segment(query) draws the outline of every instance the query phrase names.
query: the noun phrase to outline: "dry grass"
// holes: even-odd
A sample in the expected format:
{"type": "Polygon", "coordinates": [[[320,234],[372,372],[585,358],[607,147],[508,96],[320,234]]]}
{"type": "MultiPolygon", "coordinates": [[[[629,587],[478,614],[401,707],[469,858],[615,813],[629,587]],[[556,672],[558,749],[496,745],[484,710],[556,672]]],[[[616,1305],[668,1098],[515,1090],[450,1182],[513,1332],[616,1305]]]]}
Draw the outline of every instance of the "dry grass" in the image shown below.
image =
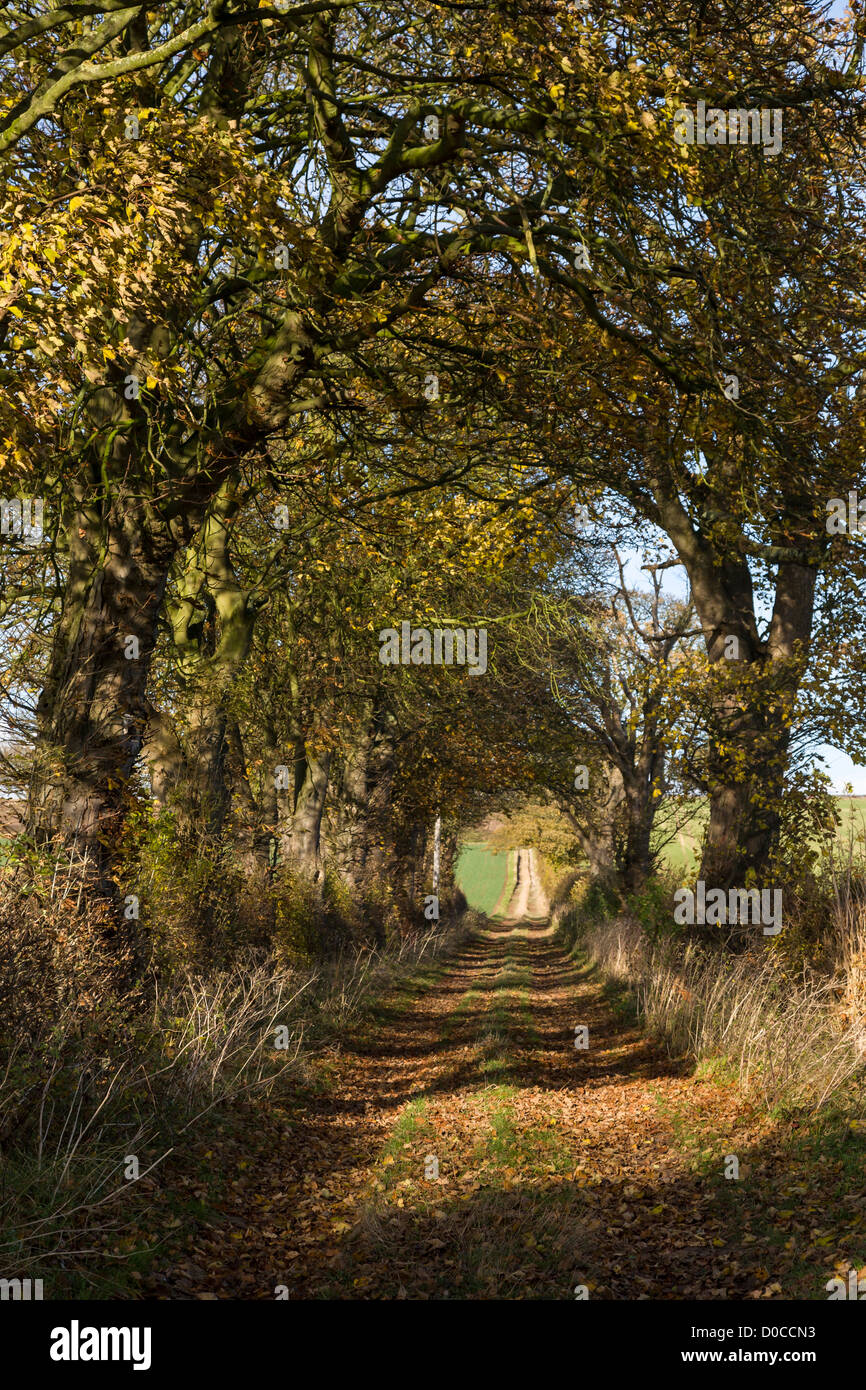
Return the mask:
{"type": "Polygon", "coordinates": [[[343,1027],[375,995],[452,942],[454,932],[431,930],[420,937],[400,939],[382,950],[349,950],[321,965],[290,966],[271,953],[251,953],[228,969],[209,973],[177,972],[166,987],[152,974],[124,992],[125,956],[119,973],[104,942],[105,918],[61,887],[17,897],[13,883],[0,886],[0,918],[9,928],[0,959],[0,999],[9,1004],[0,1026],[0,1277],[45,1277],[47,1296],[91,1294],[88,1262],[96,1249],[112,1248],[132,1219],[137,1183],[126,1176],[130,1155],[139,1161],[139,1180],[153,1173],[195,1124],[217,1106],[226,1106],[253,1091],[266,1091],[303,1068],[308,1039],[343,1027]]]}
{"type": "Polygon", "coordinates": [[[192,977],[177,982],[168,994],[155,993],[149,1015],[128,1014],[126,1036],[118,1026],[107,1054],[99,1054],[99,1038],[81,1032],[79,1015],[71,1003],[57,1016],[50,1036],[34,1052],[19,1045],[8,1048],[0,1084],[0,1131],[5,1137],[0,1195],[0,1275],[50,1274],[57,1264],[74,1267],[85,1255],[89,1241],[109,1230],[120,1230],[126,1217],[124,1206],[137,1185],[126,1176],[130,1156],[137,1158],[139,1179],[151,1174],[181,1140],[183,1133],[215,1107],[256,1089],[269,1088],[298,1060],[305,1026],[298,1009],[312,981],[272,974],[262,962],[208,980],[192,977]],[[277,1025],[285,1025],[285,1048],[275,1048],[277,1025]]]}
{"type": "Polygon", "coordinates": [[[340,1028],[346,1025],[356,1016],[369,998],[384,993],[398,980],[418,968],[424,961],[429,962],[460,941],[469,928],[463,925],[444,931],[439,924],[432,924],[425,932],[394,938],[385,948],[371,947],[344,950],[316,971],[316,994],[323,1017],[333,1027],[340,1028]]]}
{"type": "Polygon", "coordinates": [[[652,1035],[664,1041],[672,1055],[727,1059],[744,1087],[761,1096],[767,1107],[802,1106],[817,1110],[853,1083],[856,1090],[866,1078],[866,909],[852,905],[836,914],[830,951],[837,968],[827,975],[805,966],[793,974],[779,952],[766,948],[734,957],[669,940],[652,948],[637,922],[622,917],[586,926],[579,938],[580,947],[608,977],[625,985],[633,995],[641,1016],[652,1035]]]}

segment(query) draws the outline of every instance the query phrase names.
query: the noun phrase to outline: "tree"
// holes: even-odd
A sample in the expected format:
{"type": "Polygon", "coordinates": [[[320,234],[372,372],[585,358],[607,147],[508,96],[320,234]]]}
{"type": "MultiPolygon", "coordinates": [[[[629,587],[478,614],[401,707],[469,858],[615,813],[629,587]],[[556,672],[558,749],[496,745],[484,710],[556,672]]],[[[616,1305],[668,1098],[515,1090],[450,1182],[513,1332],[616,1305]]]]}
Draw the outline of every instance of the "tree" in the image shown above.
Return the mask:
{"type": "Polygon", "coordinates": [[[652,527],[666,532],[687,572],[715,681],[708,778],[711,813],[701,875],[724,888],[764,871],[779,833],[778,804],[790,747],[790,721],[808,661],[817,581],[830,556],[826,503],[863,481],[863,358],[858,309],[864,266],[860,154],[864,109],[859,83],[864,46],[857,36],[796,3],[786,7],[783,29],[762,9],[736,34],[724,17],[702,18],[685,50],[672,29],[665,42],[652,25],[622,25],[609,52],[606,101],[627,113],[639,152],[629,165],[613,158],[586,183],[575,177],[566,206],[569,228],[579,219],[588,253],[576,264],[565,259],[548,199],[541,228],[534,225],[536,209],[526,209],[534,246],[532,274],[500,276],[491,287],[511,332],[509,383],[500,407],[550,473],[570,476],[581,491],[615,491],[652,527]],[[679,143],[675,112],[700,100],[710,106],[782,109],[785,122],[781,152],[679,143]],[[652,31],[660,41],[654,56],[645,41],[652,31]]]}
{"type": "MultiPolygon", "coordinates": [[[[504,82],[500,62],[508,44],[481,11],[428,8],[411,18],[396,6],[368,8],[336,2],[281,11],[179,5],[167,16],[147,4],[95,12],[75,4],[34,18],[3,34],[4,62],[19,61],[16,90],[0,127],[9,175],[0,277],[5,296],[1,369],[9,390],[0,419],[7,457],[15,468],[63,495],[56,545],[64,592],[38,711],[39,745],[31,790],[30,825],[35,834],[79,841],[103,864],[124,812],[124,795],[149,725],[147,689],[163,596],[179,552],[193,544],[216,499],[235,487],[245,459],[293,486],[292,455],[277,447],[304,432],[312,413],[369,406],[366,347],[422,323],[432,292],[474,241],[491,239],[456,202],[446,174],[470,163],[490,222],[507,233],[521,221],[501,172],[537,149],[557,105],[521,78],[504,82]]],[[[546,25],[521,4],[514,20],[537,44],[546,25]]]]}

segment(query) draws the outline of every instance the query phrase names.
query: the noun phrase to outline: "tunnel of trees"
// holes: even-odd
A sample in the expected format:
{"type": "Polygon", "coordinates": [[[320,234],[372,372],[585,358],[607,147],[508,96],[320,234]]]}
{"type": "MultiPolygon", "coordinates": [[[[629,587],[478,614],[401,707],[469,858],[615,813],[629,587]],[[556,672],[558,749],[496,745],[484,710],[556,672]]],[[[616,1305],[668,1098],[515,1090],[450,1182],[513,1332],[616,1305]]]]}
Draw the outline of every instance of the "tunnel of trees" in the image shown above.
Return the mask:
{"type": "MultiPolygon", "coordinates": [[[[544,900],[561,913],[591,890],[612,914],[654,911],[649,936],[668,930],[674,887],[778,891],[802,912],[798,962],[817,960],[832,893],[820,881],[815,846],[835,833],[839,816],[814,752],[828,744],[864,761],[863,539],[866,234],[864,21],[803,0],[757,0],[745,17],[732,3],[503,0],[492,4],[170,0],[167,4],[26,0],[0,15],[0,433],[4,851],[0,991],[12,1030],[41,1039],[51,996],[144,1002],[194,972],[292,968],[451,930],[467,907],[454,874],[461,847],[481,836],[545,877],[544,900]],[[742,114],[740,140],[683,140],[677,113],[742,114]],[[696,824],[694,863],[671,876],[665,848],[696,824]]],[[[755,937],[696,926],[683,938],[734,959],[755,937]]]]}

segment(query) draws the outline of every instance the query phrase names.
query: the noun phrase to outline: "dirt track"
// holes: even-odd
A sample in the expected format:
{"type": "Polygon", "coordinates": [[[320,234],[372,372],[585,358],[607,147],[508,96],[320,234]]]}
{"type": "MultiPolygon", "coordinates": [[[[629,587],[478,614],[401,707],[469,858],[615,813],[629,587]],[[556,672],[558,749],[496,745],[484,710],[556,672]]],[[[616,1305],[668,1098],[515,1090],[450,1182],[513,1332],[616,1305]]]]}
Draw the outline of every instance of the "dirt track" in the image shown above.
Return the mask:
{"type": "Polygon", "coordinates": [[[758,1123],[735,1087],[690,1077],[611,1008],[597,979],[574,964],[549,930],[527,925],[479,931],[450,959],[379,1007],[340,1050],[319,1060],[313,1086],[286,1101],[259,1101],[214,1160],[224,1183],[209,1220],[164,1259],[146,1287],[150,1296],[272,1298],[279,1285],[293,1298],[571,1298],[582,1284],[594,1299],[781,1297],[775,1268],[791,1262],[785,1251],[747,1233],[730,1185],[720,1180],[726,1152],[757,1153],[758,1123]],[[704,1177],[687,1160],[678,1126],[681,1117],[715,1135],[704,1177]],[[575,1025],[589,1027],[589,1048],[575,1050],[575,1025]]]}
{"type": "Polygon", "coordinates": [[[514,890],[502,916],[502,924],[506,926],[516,926],[525,922],[537,923],[546,922],[550,911],[549,902],[538,878],[535,852],[532,848],[516,850],[516,880],[514,890]]]}

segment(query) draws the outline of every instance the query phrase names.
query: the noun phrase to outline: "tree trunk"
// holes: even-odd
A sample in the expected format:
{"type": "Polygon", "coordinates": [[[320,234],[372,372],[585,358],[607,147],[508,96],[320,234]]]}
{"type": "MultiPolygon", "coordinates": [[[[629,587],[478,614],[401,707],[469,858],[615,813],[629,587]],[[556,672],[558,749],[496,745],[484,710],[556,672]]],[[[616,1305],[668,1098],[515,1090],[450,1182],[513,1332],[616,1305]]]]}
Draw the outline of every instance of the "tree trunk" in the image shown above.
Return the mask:
{"type": "Polygon", "coordinates": [[[571,808],[566,809],[568,816],[575,829],[581,848],[587,860],[591,881],[604,886],[614,886],[617,876],[616,841],[616,825],[617,815],[626,795],[621,770],[610,762],[606,767],[606,784],[601,793],[591,815],[581,820],[571,808]]]}
{"type": "Polygon", "coordinates": [[[365,856],[365,877],[371,886],[381,887],[385,883],[390,883],[394,854],[392,811],[392,792],[396,759],[396,720],[390,712],[380,707],[373,717],[373,746],[368,756],[367,805],[367,842],[365,856]]]}
{"type": "Polygon", "coordinates": [[[710,886],[725,889],[745,886],[749,874],[761,876],[778,841],[780,822],[779,802],[782,794],[788,754],[788,732],[784,730],[763,727],[761,721],[748,719],[744,713],[740,719],[722,725],[729,735],[734,728],[737,750],[749,749],[746,765],[717,753],[711,757],[710,811],[699,876],[710,886]]]}
{"type": "MultiPolygon", "coordinates": [[[[699,876],[709,885],[725,889],[743,886],[750,870],[760,879],[778,838],[780,802],[788,760],[792,709],[809,654],[818,561],[781,557],[777,567],[773,613],[766,642],[759,636],[751,571],[745,557],[720,553],[716,545],[696,528],[676,494],[657,482],[658,521],[665,527],[687,570],[711,665],[729,677],[713,700],[709,719],[711,746],[707,777],[710,800],[710,817],[699,876]]],[[[792,519],[789,554],[801,539],[799,518],[792,519]]],[[[784,540],[782,516],[776,526],[778,538],[784,540]]]]}
{"type": "Polygon", "coordinates": [[[304,873],[315,880],[318,876],[320,867],[320,836],[322,820],[328,788],[328,778],[331,754],[326,752],[320,757],[313,756],[307,748],[298,780],[291,827],[291,860],[304,873]]]}
{"type": "Polygon", "coordinates": [[[639,892],[649,876],[651,861],[650,849],[654,810],[650,799],[643,794],[629,799],[628,808],[628,821],[623,862],[621,872],[624,887],[629,893],[639,892]]]}
{"type": "MultiPolygon", "coordinates": [[[[789,755],[790,735],[794,704],[807,660],[813,610],[816,573],[814,568],[791,564],[779,566],[774,611],[767,642],[758,648],[746,639],[740,646],[740,660],[730,662],[731,684],[715,701],[710,720],[711,746],[709,765],[710,814],[699,876],[710,886],[725,889],[744,886],[748,875],[762,877],[778,842],[781,804],[789,755]]],[[[718,640],[710,651],[711,659],[721,660],[718,640]]]]}
{"type": "MultiPolygon", "coordinates": [[[[269,871],[271,866],[270,848],[272,836],[271,827],[254,795],[249,778],[242,734],[237,719],[232,716],[228,721],[225,740],[227,784],[230,788],[234,831],[233,839],[239,861],[246,872],[258,878],[269,871]]],[[[273,779],[269,786],[273,793],[273,779]]]]}
{"type": "Polygon", "coordinates": [[[172,720],[164,711],[159,711],[148,699],[146,703],[148,722],[143,748],[143,755],[147,766],[153,799],[160,811],[167,810],[177,803],[176,793],[186,774],[186,759],[172,720]]]}
{"type": "MultiPolygon", "coordinates": [[[[92,539],[76,537],[71,544],[70,573],[61,616],[55,632],[48,672],[37,706],[38,741],[28,811],[28,828],[40,840],[57,839],[86,851],[98,874],[104,894],[112,892],[107,868],[123,822],[128,782],[143,742],[149,716],[145,693],[155,641],[156,623],[175,546],[168,529],[155,525],[138,497],[116,498],[104,526],[101,554],[92,539]]],[[[72,526],[87,534],[93,519],[78,513],[72,526]]]]}
{"type": "Polygon", "coordinates": [[[654,721],[649,719],[645,730],[643,751],[634,766],[624,780],[627,814],[626,836],[621,869],[621,877],[625,890],[630,893],[639,892],[647,881],[652,864],[651,841],[656,812],[664,786],[665,757],[661,748],[654,721]]]}
{"type": "Polygon", "coordinates": [[[357,890],[363,890],[369,836],[368,765],[372,739],[369,714],[355,739],[342,756],[340,771],[329,800],[330,810],[327,827],[327,850],[336,862],[343,877],[357,890]]]}
{"type": "Polygon", "coordinates": [[[185,817],[211,839],[219,838],[231,798],[226,772],[231,693],[249,653],[256,615],[248,593],[239,584],[232,564],[229,540],[230,528],[241,506],[235,479],[226,480],[215,497],[194,544],[187,551],[180,574],[180,593],[168,610],[176,651],[189,688],[189,731],[185,740],[186,772],[181,793],[189,800],[185,817]]]}
{"type": "Polygon", "coordinates": [[[433,841],[432,884],[432,890],[434,894],[438,893],[440,873],[441,839],[441,811],[437,810],[434,826],[433,841]]]}

